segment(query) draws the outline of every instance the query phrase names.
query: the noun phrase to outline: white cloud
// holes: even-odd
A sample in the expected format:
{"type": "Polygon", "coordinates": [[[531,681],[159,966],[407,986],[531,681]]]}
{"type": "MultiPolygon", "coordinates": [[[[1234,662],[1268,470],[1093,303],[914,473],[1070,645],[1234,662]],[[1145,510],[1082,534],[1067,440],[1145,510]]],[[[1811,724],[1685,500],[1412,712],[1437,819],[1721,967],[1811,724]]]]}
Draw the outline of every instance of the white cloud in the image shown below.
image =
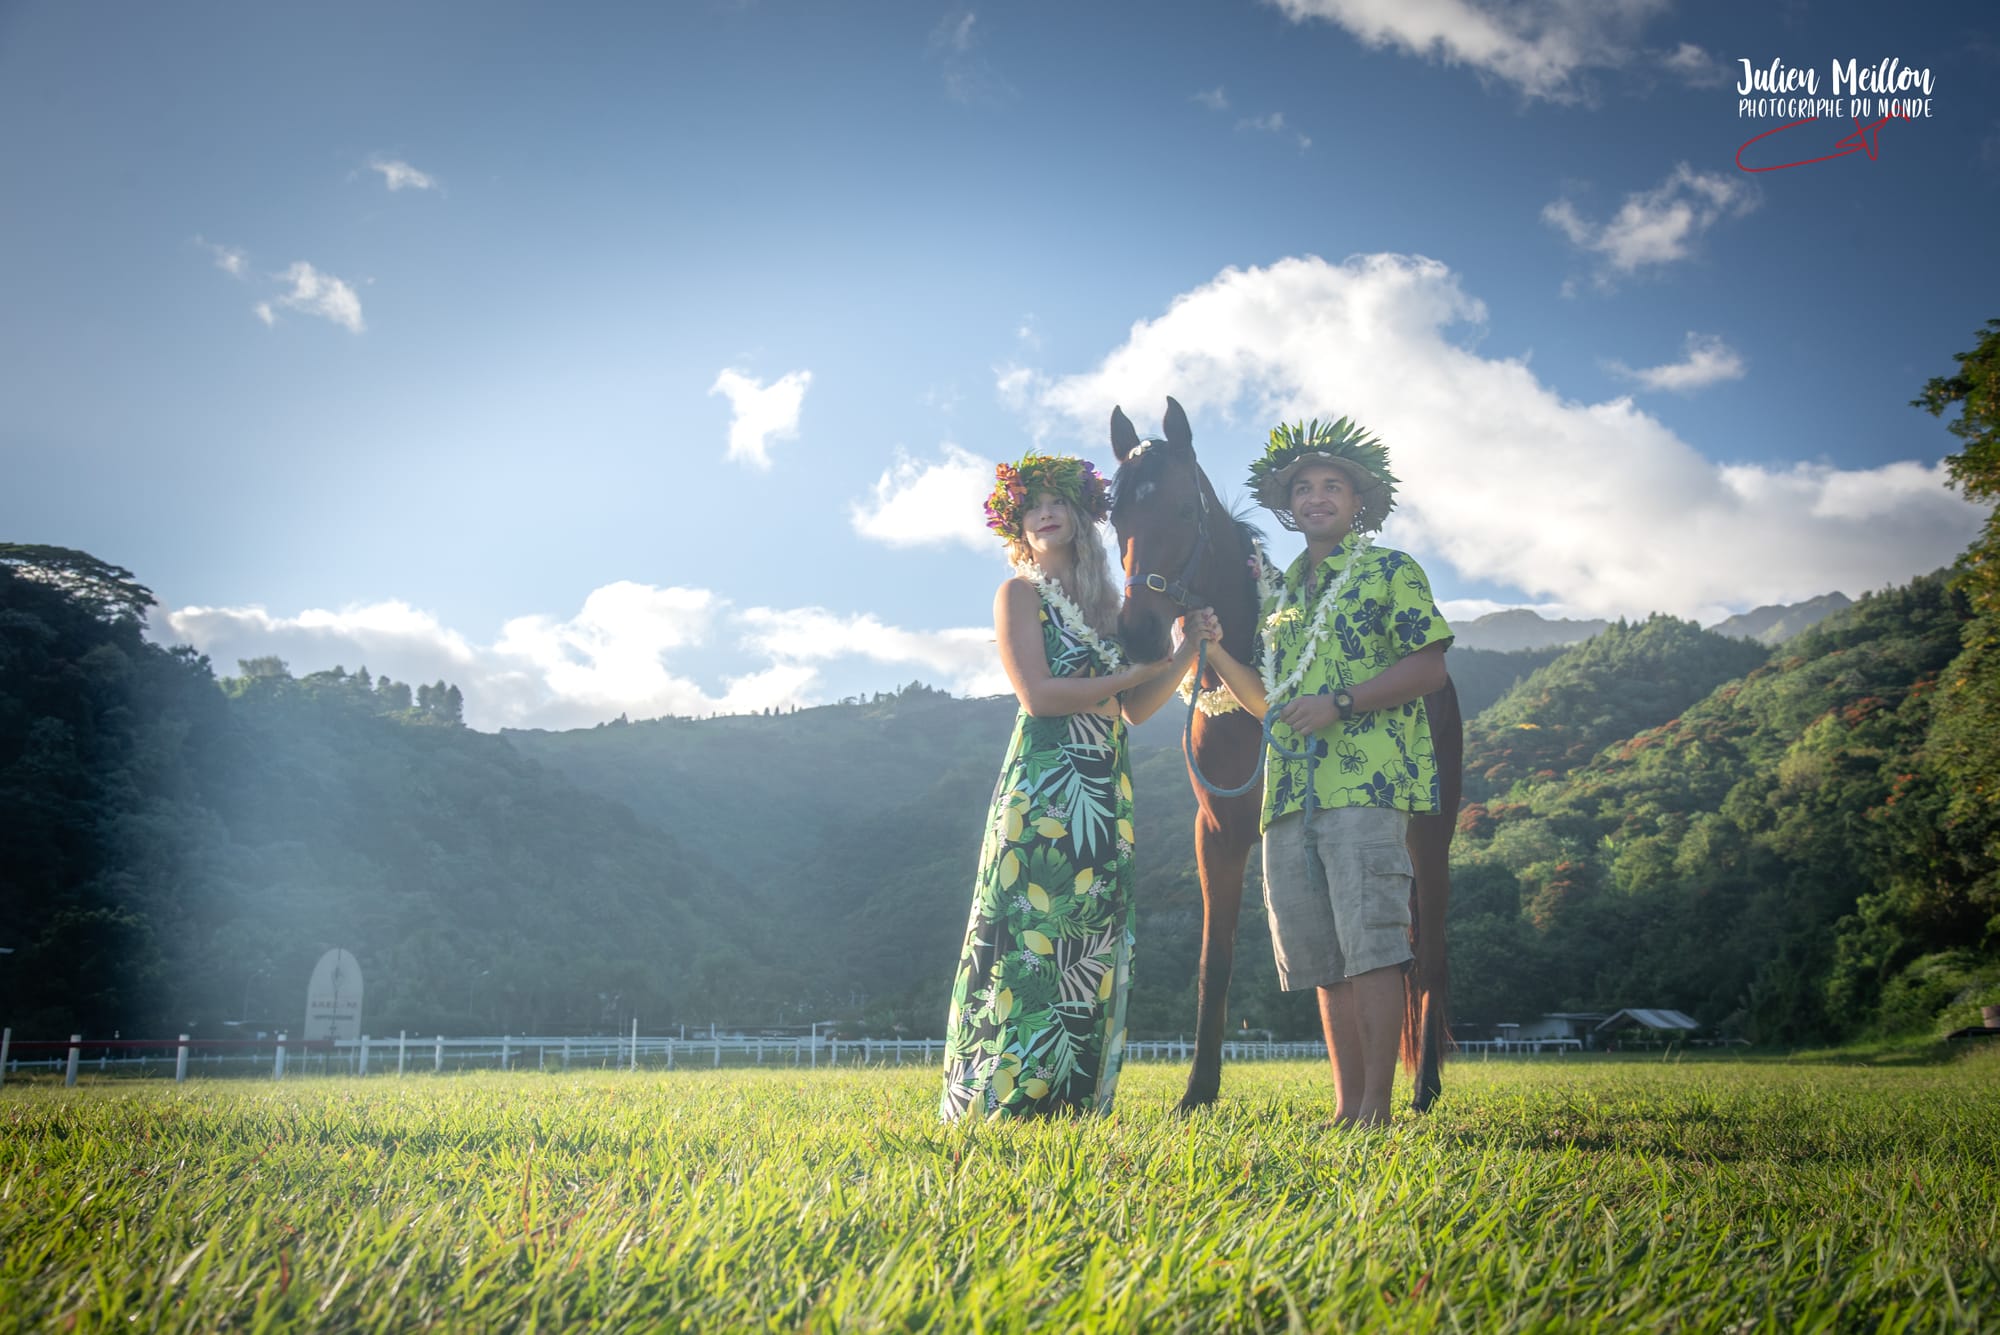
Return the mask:
{"type": "Polygon", "coordinates": [[[997,662],[991,627],[952,628],[940,631],[913,631],[886,625],[871,614],[839,615],[820,608],[784,609],[752,608],[742,612],[745,645],[781,661],[814,662],[857,655],[884,664],[910,664],[934,674],[956,693],[967,695],[999,694],[1011,689],[997,662]]]}
{"type": "Polygon", "coordinates": [[[1741,379],[1746,372],[1742,357],[1719,336],[1690,332],[1685,337],[1685,357],[1679,362],[1647,368],[1633,369],[1618,361],[1607,362],[1608,367],[1618,374],[1637,381],[1647,389],[1667,391],[1686,392],[1726,380],[1741,379]]]}
{"type": "Polygon", "coordinates": [[[208,242],[198,234],[194,242],[210,252],[215,266],[234,277],[241,279],[247,276],[247,253],[239,248],[208,242]]]}
{"type": "Polygon", "coordinates": [[[1487,320],[1486,309],[1445,265],[1420,257],[1378,253],[1335,264],[1313,257],[1288,259],[1263,269],[1231,270],[1174,300],[1163,316],[1138,324],[1095,370],[1058,379],[1014,367],[1012,384],[1042,430],[1101,441],[1106,404],[1159,405],[1171,393],[1189,408],[1209,476],[1228,492],[1240,486],[1256,441],[1272,421],[1350,413],[1387,441],[1404,486],[1388,540],[1479,581],[1520,590],[1532,601],[1560,603],[1574,615],[1642,614],[1655,609],[1708,620],[1760,604],[1791,602],[1836,588],[1851,592],[1880,587],[1947,564],[1975,533],[1982,513],[1946,488],[1942,467],[1912,460],[1858,471],[1817,464],[1716,463],[1626,399],[1579,404],[1539,381],[1524,361],[1480,356],[1451,334],[1487,320]]]}
{"type": "Polygon", "coordinates": [[[1660,55],[1660,61],[1664,68],[1682,80],[1687,86],[1695,88],[1713,88],[1727,86],[1731,83],[1730,74],[1722,64],[1697,44],[1682,41],[1673,50],[1660,55]]]}
{"type": "Polygon", "coordinates": [[[994,463],[949,442],[942,444],[942,460],[918,462],[899,449],[896,461],[876,482],[871,499],[850,503],[850,520],[855,531],[862,536],[897,547],[957,542],[980,551],[999,546],[986,525],[982,506],[993,488],[994,463]]]}
{"type": "Polygon", "coordinates": [[[253,307],[253,311],[259,320],[264,323],[267,327],[275,324],[275,313],[268,302],[258,302],[253,307]]]}
{"type": "MultiPolygon", "coordinates": [[[[327,319],[357,334],[364,330],[362,309],[357,295],[347,283],[333,275],[321,273],[306,261],[296,261],[284,272],[275,276],[279,281],[292,283],[292,290],[276,298],[278,305],[327,319]]],[[[260,305],[259,314],[267,324],[272,322],[269,305],[260,305]]]]}
{"type": "Polygon", "coordinates": [[[1219,85],[1212,89],[1200,91],[1194,94],[1192,99],[1212,111],[1221,112],[1228,110],[1231,105],[1223,87],[1219,85]]]}
{"type": "Polygon", "coordinates": [[[593,590],[569,619],[527,615],[507,621],[494,643],[480,644],[401,600],[275,617],[261,608],[186,607],[162,616],[167,634],[212,656],[227,674],[238,659],[276,654],[298,675],[339,665],[415,684],[444,679],[462,688],[467,722],[476,728],[585,726],[617,717],[695,716],[815,703],[821,666],[847,658],[913,666],[959,694],[992,694],[1009,689],[997,671],[988,628],[906,631],[865,614],[844,616],[818,608],[735,610],[714,591],[620,581],[593,590]],[[721,677],[719,690],[694,681],[677,661],[698,662],[731,651],[750,653],[742,672],[721,677]]]}
{"type": "Polygon", "coordinates": [[[796,438],[802,402],[811,380],[811,371],[792,371],[767,387],[735,369],[724,369],[708,392],[728,396],[733,412],[726,457],[764,471],[772,467],[768,447],[775,440],[796,438]]]}
{"type": "Polygon", "coordinates": [[[1667,0],[1269,0],[1295,23],[1321,19],[1341,27],[1368,47],[1400,49],[1407,54],[1468,67],[1510,83],[1527,96],[1564,102],[1581,97],[1576,78],[1584,69],[1621,67],[1635,57],[1634,39],[1646,20],[1667,7],[1667,0]]]}
{"type": "Polygon", "coordinates": [[[409,189],[428,190],[436,187],[436,181],[432,176],[401,160],[375,158],[368,163],[369,168],[381,174],[388,189],[393,192],[409,189]]]}
{"type": "Polygon", "coordinates": [[[1239,119],[1237,129],[1246,129],[1270,133],[1282,133],[1286,127],[1284,115],[1280,110],[1261,117],[1239,119]]]}
{"type": "Polygon", "coordinates": [[[1757,198],[1749,184],[1720,173],[1698,172],[1681,162],[1658,187],[1628,195],[1615,216],[1600,225],[1584,219],[1566,197],[1544,207],[1543,220],[1561,231],[1580,249],[1602,256],[1610,270],[1623,274],[1688,258],[1697,239],[1725,217],[1743,215],[1756,206],[1757,198]]]}

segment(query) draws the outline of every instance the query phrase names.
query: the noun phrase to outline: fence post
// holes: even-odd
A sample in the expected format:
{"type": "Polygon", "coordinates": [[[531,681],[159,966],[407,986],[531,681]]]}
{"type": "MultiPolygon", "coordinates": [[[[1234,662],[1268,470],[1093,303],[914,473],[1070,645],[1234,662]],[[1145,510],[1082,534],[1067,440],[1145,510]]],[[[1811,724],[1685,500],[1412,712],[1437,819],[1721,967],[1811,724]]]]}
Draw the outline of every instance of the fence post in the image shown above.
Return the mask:
{"type": "Polygon", "coordinates": [[[68,1051],[65,1081],[65,1087],[72,1087],[76,1084],[80,1051],[81,1034],[73,1034],[70,1038],[70,1046],[68,1051]]]}
{"type": "Polygon", "coordinates": [[[397,1073],[399,1078],[405,1073],[405,1063],[407,1036],[407,1031],[399,1031],[398,1046],[397,1073]]]}
{"type": "Polygon", "coordinates": [[[569,1037],[563,1038],[562,1053],[562,1067],[566,1071],[570,1068],[571,1058],[571,1046],[569,1037]]]}
{"type": "Polygon", "coordinates": [[[713,1051],[713,1060],[712,1065],[718,1069],[720,1065],[720,1059],[721,1043],[719,1039],[712,1039],[713,1051]]]}
{"type": "Polygon", "coordinates": [[[441,1073],[444,1049],[444,1038],[440,1033],[436,1038],[434,1054],[434,1073],[441,1073]]]}
{"type": "Polygon", "coordinates": [[[364,1033],[360,1038],[358,1062],[358,1075],[364,1078],[367,1074],[370,1037],[364,1033]]]}
{"type": "Polygon", "coordinates": [[[638,1063],[638,1021],[636,1016],[632,1018],[631,1031],[631,1037],[632,1047],[629,1071],[636,1072],[638,1063]]]}
{"type": "Polygon", "coordinates": [[[503,1072],[511,1069],[510,1036],[503,1035],[501,1046],[501,1063],[503,1072]]]}
{"type": "Polygon", "coordinates": [[[283,1079],[285,1064],[285,1045],[287,1034],[281,1031],[277,1036],[273,1073],[273,1079],[283,1079]]]}
{"type": "Polygon", "coordinates": [[[0,1031],[0,1085],[4,1085],[8,1056],[11,1045],[11,1026],[0,1031]]]}
{"type": "Polygon", "coordinates": [[[189,1049],[188,1044],[189,1036],[181,1033],[177,1050],[175,1083],[184,1083],[186,1079],[189,1049]]]}

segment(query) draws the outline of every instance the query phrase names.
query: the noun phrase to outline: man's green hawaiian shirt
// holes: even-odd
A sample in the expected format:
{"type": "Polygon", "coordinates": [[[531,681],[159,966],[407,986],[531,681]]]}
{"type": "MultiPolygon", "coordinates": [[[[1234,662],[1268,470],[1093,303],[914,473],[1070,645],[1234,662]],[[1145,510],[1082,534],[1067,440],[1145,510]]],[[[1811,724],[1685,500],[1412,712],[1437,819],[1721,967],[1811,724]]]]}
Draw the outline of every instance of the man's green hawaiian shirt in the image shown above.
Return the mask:
{"type": "MultiPolygon", "coordinates": [[[[1273,709],[1305,694],[1326,694],[1370,680],[1407,654],[1452,640],[1452,632],[1436,607],[1427,576],[1416,561],[1403,552],[1375,546],[1366,553],[1323,628],[1321,642],[1298,686],[1268,703],[1273,709]]],[[[1296,752],[1309,742],[1317,756],[1314,782],[1316,807],[1379,806],[1424,813],[1440,809],[1439,779],[1427,714],[1421,698],[1387,710],[1361,712],[1314,735],[1300,735],[1282,724],[1274,725],[1273,740],[1296,752]]],[[[1266,603],[1267,642],[1275,656],[1274,681],[1284,683],[1305,646],[1306,632],[1317,609],[1315,600],[1301,595],[1309,558],[1303,553],[1284,574],[1285,610],[1274,626],[1268,622],[1278,602],[1266,603]]],[[[1262,825],[1304,806],[1308,761],[1286,760],[1273,751],[1268,755],[1262,825]]],[[[1332,589],[1354,556],[1358,540],[1350,535],[1322,564],[1316,589],[1332,589]]]]}

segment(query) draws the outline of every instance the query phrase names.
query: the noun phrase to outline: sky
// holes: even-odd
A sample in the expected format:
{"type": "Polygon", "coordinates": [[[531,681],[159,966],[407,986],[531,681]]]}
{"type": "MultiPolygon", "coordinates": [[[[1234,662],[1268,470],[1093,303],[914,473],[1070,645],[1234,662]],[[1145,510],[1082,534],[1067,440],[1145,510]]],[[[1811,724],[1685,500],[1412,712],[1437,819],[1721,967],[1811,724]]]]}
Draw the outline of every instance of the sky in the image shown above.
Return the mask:
{"type": "MultiPolygon", "coordinates": [[[[919,679],[965,695],[1002,692],[989,613],[1005,561],[979,510],[995,465],[1034,448],[1112,462],[1106,425],[1115,404],[1154,435],[1168,394],[1187,408],[1200,460],[1227,498],[1279,420],[1352,415],[1387,442],[1403,490],[1382,539],[1421,560],[1449,618],[1523,605],[1553,616],[1723,616],[1838,590],[1855,597],[1950,563],[1981,518],[1945,482],[1954,437],[1908,402],[2000,313],[2000,15],[1984,0],[1905,6],[1652,0],[1218,0],[1214,3],[782,3],[103,6],[0,0],[0,540],[71,546],[128,568],[158,595],[152,637],[199,647],[225,675],[250,656],[461,685],[473,727],[556,727],[822,703],[919,679]],[[1884,111],[1826,104],[1891,91],[1908,106],[1856,139],[1884,111]]],[[[1281,560],[1299,540],[1267,524],[1281,560]]]]}

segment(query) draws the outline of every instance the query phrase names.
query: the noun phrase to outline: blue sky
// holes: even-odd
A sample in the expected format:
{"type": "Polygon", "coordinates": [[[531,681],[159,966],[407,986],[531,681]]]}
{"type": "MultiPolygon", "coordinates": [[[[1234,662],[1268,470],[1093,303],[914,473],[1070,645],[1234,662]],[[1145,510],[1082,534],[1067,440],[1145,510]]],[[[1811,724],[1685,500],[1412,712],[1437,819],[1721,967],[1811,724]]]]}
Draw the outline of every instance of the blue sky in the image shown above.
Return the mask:
{"type": "MultiPolygon", "coordinates": [[[[966,692],[999,690],[986,617],[1002,561],[977,512],[993,462],[1035,445],[1110,460],[1104,425],[1115,402],[1147,429],[1171,392],[1187,407],[1209,472],[1229,492],[1278,418],[1353,414],[1387,439],[1407,488],[1387,539],[1419,555],[1454,616],[1520,604],[1557,614],[1722,616],[1762,603],[1883,587],[1950,561],[1977,524],[1936,468],[1953,439],[1906,403],[2000,308],[1990,227],[2000,190],[2000,29],[1990,5],[1481,4],[1481,0],[854,6],[692,0],[664,6],[94,6],[14,2],[0,14],[0,534],[84,549],[131,568],[162,597],[154,633],[232,661],[256,653],[463,685],[475,726],[545,726],[822,701],[920,678],[966,692]],[[1814,70],[1893,59],[1930,75],[1929,115],[1881,127],[1877,153],[1752,175],[1737,148],[1792,117],[1740,112],[1740,60],[1814,70]]],[[[1827,150],[1853,124],[1822,120],[1764,141],[1827,150]]]]}

